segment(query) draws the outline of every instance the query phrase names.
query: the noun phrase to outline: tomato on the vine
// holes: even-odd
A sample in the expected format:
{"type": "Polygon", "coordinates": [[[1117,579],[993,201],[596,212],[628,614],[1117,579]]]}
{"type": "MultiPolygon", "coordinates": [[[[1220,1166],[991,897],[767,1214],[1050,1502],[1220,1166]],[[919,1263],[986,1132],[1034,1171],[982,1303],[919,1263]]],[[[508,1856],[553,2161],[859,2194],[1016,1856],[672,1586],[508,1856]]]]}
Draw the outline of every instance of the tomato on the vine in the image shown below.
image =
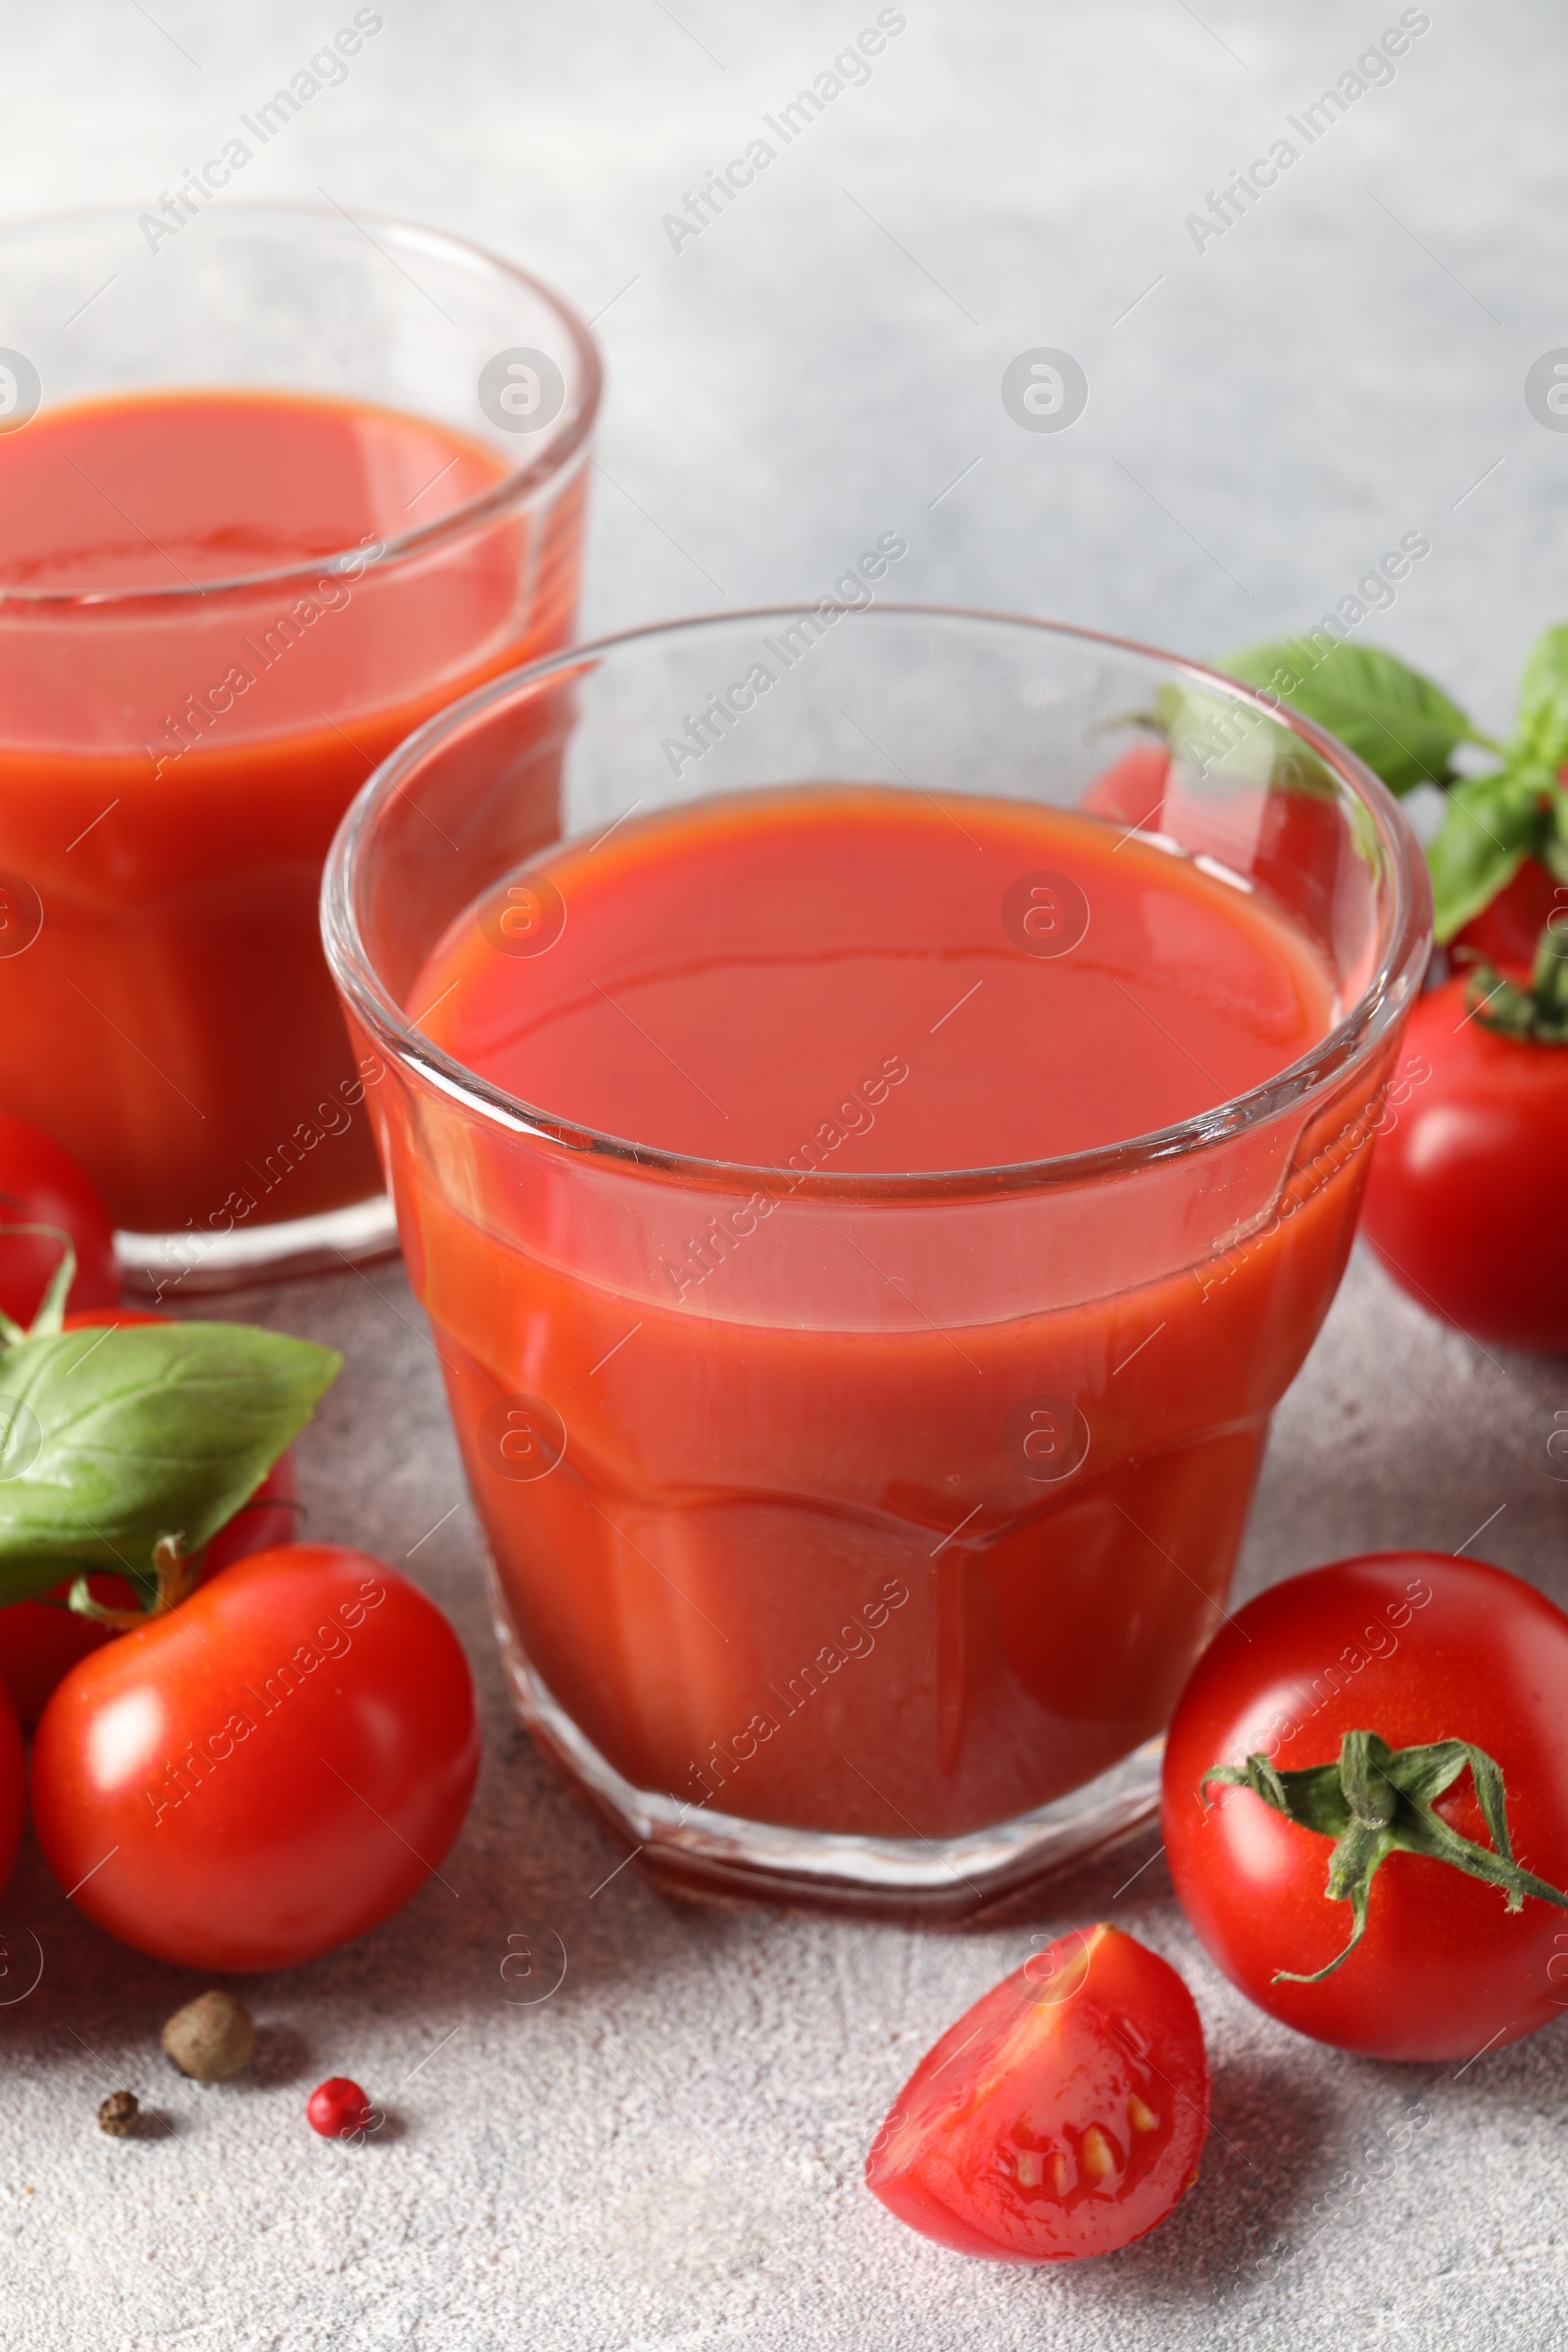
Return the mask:
{"type": "Polygon", "coordinates": [[[1196,1932],[1222,1971],[1259,2007],[1308,2036],[1359,2053],[1395,2060],[1464,2060],[1532,2033],[1568,2006],[1568,1618],[1544,1595],[1498,1568],[1450,1556],[1409,1551],[1348,1559],[1288,1580],[1253,1597],[1219,1632],[1189,1680],[1166,1739],[1162,1824],[1173,1886],[1196,1932]]]}
{"type": "Polygon", "coordinates": [[[441,1864],[466,1814],[478,1764],[478,1727],[471,1680],[463,1649],[443,1613],[411,1582],[376,1560],[342,1546],[295,1544],[229,1566],[173,1609],[102,1648],[74,1668],[48,1701],[33,1743],[31,1797],[35,1829],[47,1863],[82,1912],[124,1942],[175,1965],[216,1971],[258,1972],[310,1959],[380,1924],[441,1864]]]}
{"type": "MultiPolygon", "coordinates": [[[[74,1248],[76,1264],[68,1303],[78,1310],[114,1306],[119,1300],[121,1286],[114,1253],[112,1220],[94,1185],[73,1156],[43,1132],[22,1119],[0,1112],[0,1228],[36,1224],[66,1232],[74,1248]]],[[[30,1324],[62,1254],[60,1241],[51,1234],[0,1233],[0,1310],[24,1329],[30,1324]]]]}
{"type": "MultiPolygon", "coordinates": [[[[0,1608],[0,1685],[7,1689],[23,1726],[30,1729],[37,1721],[50,1694],[72,1666],[118,1636],[117,1630],[70,1609],[68,1603],[73,1580],[68,1579],[43,1598],[21,1600],[0,1608]]],[[[291,1448],[281,1455],[249,1502],[210,1541],[202,1554],[199,1572],[204,1578],[243,1557],[291,1542],[296,1534],[297,1477],[291,1448]]],[[[109,1307],[67,1313],[65,1329],[159,1323],[167,1319],[149,1311],[109,1307]]],[[[128,1579],[99,1571],[88,1576],[90,1595],[102,1606],[122,1609],[137,1605],[140,1597],[128,1579]]]]}
{"type": "Polygon", "coordinates": [[[959,2252],[1009,2262],[1036,2263],[1107,2253],[1142,2235],[1163,2219],[1194,2180],[1207,2127],[1209,2081],[1201,2028],[1191,1995],[1174,1969],[1148,1948],[1106,1925],[1060,1936],[983,1996],[933,2045],[902,2090],[867,2157],[866,2180],[873,2193],[907,2226],[959,2252]]]}
{"type": "Polygon", "coordinates": [[[1419,1303],[1487,1344],[1546,1351],[1568,1349],[1568,1230],[1563,1221],[1562,1171],[1568,1167],[1568,1046],[1497,1033],[1470,1005],[1471,984],[1461,974],[1428,993],[1414,1007],[1406,1034],[1405,1054],[1431,1070],[1379,1138],[1367,1177],[1361,1229],[1392,1277],[1419,1303]]]}

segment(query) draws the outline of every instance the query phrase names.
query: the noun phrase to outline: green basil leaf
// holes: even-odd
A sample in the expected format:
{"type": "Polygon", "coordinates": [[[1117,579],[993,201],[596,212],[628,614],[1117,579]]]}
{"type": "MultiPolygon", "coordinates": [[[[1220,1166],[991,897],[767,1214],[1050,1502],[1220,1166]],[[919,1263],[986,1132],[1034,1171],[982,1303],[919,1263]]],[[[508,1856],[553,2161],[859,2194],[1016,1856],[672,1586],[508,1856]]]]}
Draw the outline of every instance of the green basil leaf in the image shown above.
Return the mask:
{"type": "MultiPolygon", "coordinates": [[[[100,1572],[103,1564],[96,1561],[69,1559],[63,1562],[40,1558],[24,1557],[17,1560],[0,1562],[0,1608],[22,1599],[37,1597],[76,1575],[100,1572]]],[[[143,1596],[149,1604],[155,1596],[156,1587],[149,1581],[143,1585],[143,1596]]]]}
{"type": "Polygon", "coordinates": [[[24,1340],[0,1352],[0,1592],[17,1598],[17,1579],[35,1592],[72,1574],[95,1568],[150,1576],[157,1540],[176,1532],[193,1554],[248,1500],[277,1457],[303,1427],[342,1364],[335,1350],[241,1324],[192,1322],[81,1330],[24,1340]]]}
{"type": "Polygon", "coordinates": [[[1568,793],[1560,783],[1554,782],[1545,798],[1545,808],[1540,840],[1535,847],[1534,854],[1559,881],[1568,882],[1568,793]]]}
{"type": "Polygon", "coordinates": [[[1427,853],[1434,890],[1436,938],[1445,943],[1484,908],[1512,878],[1526,855],[1534,850],[1543,830],[1541,770],[1505,770],[1453,785],[1447,795],[1443,822],[1427,853]]]}
{"type": "Polygon", "coordinates": [[[1173,757],[1194,780],[1215,779],[1261,788],[1294,789],[1331,795],[1335,788],[1327,771],[1309,748],[1285,725],[1246,707],[1200,688],[1166,685],[1155,694],[1155,722],[1165,734],[1173,757]]]}
{"type": "Polygon", "coordinates": [[[1568,625],[1545,630],[1530,651],[1521,675],[1519,712],[1519,749],[1528,757],[1556,773],[1568,760],[1568,625]]]}
{"type": "Polygon", "coordinates": [[[1272,687],[1284,702],[1334,735],[1373,769],[1393,792],[1400,796],[1424,781],[1444,785],[1452,778],[1451,757],[1458,744],[1474,738],[1470,719],[1435,683],[1386,651],[1319,637],[1261,644],[1226,657],[1216,666],[1252,687],[1272,687]]]}

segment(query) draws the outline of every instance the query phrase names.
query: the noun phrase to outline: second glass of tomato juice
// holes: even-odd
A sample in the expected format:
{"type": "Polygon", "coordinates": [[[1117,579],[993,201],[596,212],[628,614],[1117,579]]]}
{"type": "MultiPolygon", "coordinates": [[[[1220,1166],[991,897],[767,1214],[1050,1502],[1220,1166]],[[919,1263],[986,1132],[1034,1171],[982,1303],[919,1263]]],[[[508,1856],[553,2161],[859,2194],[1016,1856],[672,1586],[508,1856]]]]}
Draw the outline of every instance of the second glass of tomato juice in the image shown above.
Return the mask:
{"type": "MultiPolygon", "coordinates": [[[[333,210],[240,205],[192,185],[154,214],[72,216],[0,230],[0,1108],[35,1121],[83,1161],[112,1206],[128,1274],[153,1290],[206,1289],[393,1246],[363,1094],[320,950],[316,911],[321,866],[336,824],[365,777],[424,716],[492,674],[568,642],[575,611],[587,451],[601,376],[588,332],[550,292],[506,263],[435,232],[333,210]]],[[[550,773],[539,766],[519,845],[559,831],[550,773]]]]}
{"type": "Polygon", "coordinates": [[[334,844],[322,899],[327,951],[359,1047],[387,1068],[371,1103],[412,1282],[428,1312],[493,1569],[498,1626],[521,1713],[557,1763],[674,1885],[956,1915],[1117,1835],[1152,1806],[1161,1732],[1189,1668],[1220,1620],[1273,1405],[1300,1364],[1341,1276],[1389,1073],[1429,948],[1422,856],[1395,803],[1348,752],[1264,697],[1137,647],[1038,622],[876,604],[887,559],[871,548],[829,604],[652,628],[538,663],[430,721],[366,787],[334,844]],[[535,808],[539,761],[561,773],[560,839],[518,855],[516,810],[535,808]],[[1147,805],[1103,816],[1132,775],[1147,805]],[[456,860],[427,854],[431,825],[460,846],[456,860]],[[1169,752],[1136,716],[1164,718],[1169,752]]]}

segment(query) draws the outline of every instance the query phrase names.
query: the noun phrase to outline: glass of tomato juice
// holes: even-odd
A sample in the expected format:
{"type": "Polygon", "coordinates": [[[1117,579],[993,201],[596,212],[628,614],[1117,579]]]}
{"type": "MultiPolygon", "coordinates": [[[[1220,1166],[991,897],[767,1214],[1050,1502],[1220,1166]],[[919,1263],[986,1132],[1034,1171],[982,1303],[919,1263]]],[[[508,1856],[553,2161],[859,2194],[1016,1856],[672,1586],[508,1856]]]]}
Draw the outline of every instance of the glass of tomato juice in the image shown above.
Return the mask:
{"type": "MultiPolygon", "coordinates": [[[[589,333],[555,296],[511,265],[434,231],[332,209],[240,204],[195,178],[150,213],[68,216],[0,229],[0,1104],[50,1132],[89,1169],[114,1213],[126,1276],[158,1294],[213,1289],[395,1247],[363,1097],[315,919],[322,861],[342,813],[368,773],[428,714],[483,679],[569,641],[577,592],[587,454],[601,375],[589,333]]],[[[551,780],[539,769],[537,824],[554,827],[551,780]]]]}
{"type": "Polygon", "coordinates": [[[413,1287],[427,1310],[493,1570],[498,1629],[520,1711],[549,1755],[673,1885],[957,1916],[1122,1833],[1152,1807],[1161,1734],[1191,1665],[1220,1621],[1272,1410],[1313,1340],[1343,1271],[1386,1088],[1429,948],[1430,906],[1421,854],[1396,805],[1354,757],[1278,702],[1139,646],[1033,620],[879,604],[890,550],[873,547],[819,605],[652,627],[538,662],[430,721],[367,785],[336,838],[323,891],[326,949],[362,1056],[385,1074],[368,1095],[413,1287]],[[556,825],[540,831],[540,763],[562,779],[556,825]]]}

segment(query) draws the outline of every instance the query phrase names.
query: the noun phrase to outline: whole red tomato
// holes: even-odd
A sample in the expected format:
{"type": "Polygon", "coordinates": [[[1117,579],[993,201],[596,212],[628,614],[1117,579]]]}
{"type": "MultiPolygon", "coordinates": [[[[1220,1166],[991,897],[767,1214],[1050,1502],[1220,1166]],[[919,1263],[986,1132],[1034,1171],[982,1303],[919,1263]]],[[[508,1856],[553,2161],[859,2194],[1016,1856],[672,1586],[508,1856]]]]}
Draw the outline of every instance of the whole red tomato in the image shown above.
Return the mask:
{"type": "MultiPolygon", "coordinates": [[[[118,1302],[121,1286],[114,1256],[112,1220],[94,1185],[75,1160],[46,1134],[19,1118],[0,1112],[0,1227],[37,1223],[65,1230],[74,1247],[77,1261],[69,1300],[76,1308],[112,1307],[118,1302]]],[[[0,1310],[25,1329],[30,1324],[61,1255],[60,1243],[46,1235],[0,1234],[0,1310]]]]}
{"type": "Polygon", "coordinates": [[[0,1685],[0,1895],[4,1890],[16,1862],[24,1827],[25,1775],[22,1736],[15,1711],[6,1690],[0,1685]]]}
{"type": "Polygon", "coordinates": [[[1364,1198],[1361,1229],[1390,1274],[1417,1302],[1486,1344],[1553,1352],[1568,1348],[1568,1229],[1562,1217],[1563,1172],[1568,1166],[1568,1046],[1530,1042],[1494,1032],[1467,1010],[1462,974],[1424,996],[1413,1011],[1406,1037],[1406,1058],[1432,1070],[1376,1142],[1364,1198]]]}
{"type": "Polygon", "coordinates": [[[1168,834],[1190,852],[1209,855],[1259,883],[1320,937],[1330,936],[1335,883],[1348,853],[1344,815],[1332,793],[1296,784],[1265,787],[1222,773],[1200,778],[1183,760],[1173,762],[1164,743],[1139,743],[1092,780],[1082,796],[1081,809],[1119,825],[1168,834]]]}
{"type": "MultiPolygon", "coordinates": [[[[8,1689],[23,1726],[29,1729],[36,1723],[51,1692],[74,1664],[118,1637],[117,1632],[66,1607],[74,1580],[67,1579],[45,1598],[22,1600],[0,1608],[0,1683],[8,1689]]],[[[242,1557],[291,1542],[296,1532],[297,1478],[291,1448],[277,1460],[249,1502],[210,1541],[202,1555],[200,1573],[203,1578],[242,1557]]],[[[168,1319],[150,1312],[119,1308],[102,1308],[66,1314],[66,1329],[155,1323],[168,1319]]],[[[90,1574],[88,1588],[100,1605],[116,1608],[135,1607],[139,1596],[127,1580],[113,1574],[90,1574]]]]}
{"type": "Polygon", "coordinates": [[[1167,1963],[1129,1936],[1102,1924],[1058,1939],[979,1999],[933,2046],[906,2082],[870,2150],[865,2176],[872,2192],[907,2226],[957,2251],[1003,2261],[1036,2263],[1111,2252],[1155,2227],[1193,2182],[1207,2128],[1209,2080],[1200,2023],[1188,1988],[1167,1963]]]}
{"type": "Polygon", "coordinates": [[[381,1923],[439,1866],[464,1822],[478,1766],[478,1730],[469,1668],[449,1621],[412,1583],[368,1555],[339,1546],[296,1544],[230,1566],[174,1610],[100,1649],[70,1672],[45,1708],[32,1747],[32,1818],[46,1861],[81,1911],[122,1941],[175,1965],[217,1971],[258,1972],[311,1959],[381,1923]]]}
{"type": "MultiPolygon", "coordinates": [[[[1217,1965],[1256,2004],[1304,2035],[1387,2060],[1464,2060],[1534,2032],[1568,2005],[1568,1910],[1530,1893],[1510,1912],[1504,1891],[1424,1852],[1391,1851],[1372,1874],[1364,1934],[1341,1964],[1317,1984],[1276,1980],[1324,1970],[1351,1940],[1352,1904],[1325,1895],[1334,1839],[1278,1812],[1252,1787],[1202,1785],[1209,1770],[1262,1755],[1280,1776],[1335,1764],[1346,1733],[1373,1731],[1395,1751],[1463,1740],[1501,1767],[1513,1849],[1536,1879],[1568,1890],[1568,1618],[1540,1592],[1498,1568],[1444,1555],[1409,1551],[1349,1559],[1293,1578],[1258,1594],[1223,1627],[1190,1678],[1166,1740],[1162,1821],[1171,1877],[1191,1923],[1217,1965]]],[[[1493,1846],[1470,1767],[1433,1801],[1438,1820],[1477,1845],[1493,1846]]]]}

